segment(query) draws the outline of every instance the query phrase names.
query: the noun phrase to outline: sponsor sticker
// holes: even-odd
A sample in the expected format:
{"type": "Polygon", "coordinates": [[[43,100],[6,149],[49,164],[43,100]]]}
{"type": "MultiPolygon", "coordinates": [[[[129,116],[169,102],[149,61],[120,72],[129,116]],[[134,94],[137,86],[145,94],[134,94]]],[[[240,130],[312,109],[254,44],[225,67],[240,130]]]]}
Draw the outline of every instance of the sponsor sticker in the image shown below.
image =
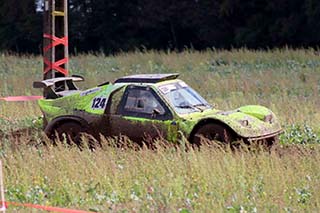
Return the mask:
{"type": "Polygon", "coordinates": [[[96,88],[90,89],[82,92],[81,91],[80,96],[85,96],[96,92],[101,90],[102,89],[98,87],[96,88]]]}
{"type": "Polygon", "coordinates": [[[160,86],[159,89],[162,93],[166,94],[173,90],[177,89],[177,87],[175,85],[171,84],[168,85],[160,86]]]}
{"type": "Polygon", "coordinates": [[[185,82],[181,81],[179,83],[180,86],[184,88],[184,87],[188,87],[188,86],[185,82]]]}

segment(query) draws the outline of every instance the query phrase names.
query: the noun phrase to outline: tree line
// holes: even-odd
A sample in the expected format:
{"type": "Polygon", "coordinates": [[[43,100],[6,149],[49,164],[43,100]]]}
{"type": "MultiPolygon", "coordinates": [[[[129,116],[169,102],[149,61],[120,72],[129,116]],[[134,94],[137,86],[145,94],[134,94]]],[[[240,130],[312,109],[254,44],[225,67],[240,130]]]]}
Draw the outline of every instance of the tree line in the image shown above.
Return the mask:
{"type": "MultiPolygon", "coordinates": [[[[237,48],[241,47],[254,48],[270,48],[286,46],[295,47],[318,47],[320,43],[320,0],[184,0],[107,0],[69,0],[69,26],[70,52],[103,52],[107,54],[138,49],[160,49],[182,50],[186,48],[192,48],[198,50],[209,48],[237,48]]],[[[0,0],[0,51],[9,51],[23,53],[40,53],[42,48],[42,21],[41,0],[0,0]]]]}

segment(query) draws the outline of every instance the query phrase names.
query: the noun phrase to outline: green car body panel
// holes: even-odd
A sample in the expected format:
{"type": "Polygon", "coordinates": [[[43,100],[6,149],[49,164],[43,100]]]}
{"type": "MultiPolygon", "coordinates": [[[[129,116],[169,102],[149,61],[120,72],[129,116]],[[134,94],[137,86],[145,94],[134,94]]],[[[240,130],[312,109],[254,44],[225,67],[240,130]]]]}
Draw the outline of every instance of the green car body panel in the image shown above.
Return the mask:
{"type": "Polygon", "coordinates": [[[148,130],[153,140],[157,135],[175,143],[183,136],[191,140],[193,135],[197,129],[206,124],[211,122],[223,125],[235,132],[240,138],[244,138],[250,140],[256,140],[274,137],[281,133],[281,126],[277,118],[272,111],[265,107],[257,105],[253,105],[243,106],[231,111],[222,111],[208,105],[201,108],[189,106],[184,106],[186,113],[177,112],[175,107],[166,96],[175,85],[182,85],[183,88],[189,88],[184,82],[171,76],[171,79],[163,78],[156,82],[150,82],[144,78],[140,81],[136,82],[130,82],[130,76],[121,82],[109,83],[83,91],[78,90],[72,91],[60,97],[43,99],[38,101],[40,108],[44,115],[44,127],[47,134],[52,134],[56,127],[62,123],[74,120],[81,122],[86,126],[88,132],[98,137],[101,134],[108,136],[127,134],[135,139],[135,133],[140,137],[148,138],[148,130]],[[152,94],[158,98],[158,103],[162,104],[161,110],[166,111],[160,116],[145,116],[141,116],[133,114],[122,114],[120,109],[124,109],[122,105],[127,104],[129,100],[127,89],[130,93],[130,88],[148,91],[152,91],[152,94]]]}

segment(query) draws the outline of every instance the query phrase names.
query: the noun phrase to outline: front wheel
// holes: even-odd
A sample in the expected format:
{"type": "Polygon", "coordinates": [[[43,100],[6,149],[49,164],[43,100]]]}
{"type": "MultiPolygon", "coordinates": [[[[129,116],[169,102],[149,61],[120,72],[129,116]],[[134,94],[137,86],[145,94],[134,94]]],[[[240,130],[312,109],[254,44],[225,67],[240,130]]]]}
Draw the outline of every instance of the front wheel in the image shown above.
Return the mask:
{"type": "Polygon", "coordinates": [[[268,150],[272,149],[271,148],[279,143],[279,136],[275,136],[273,137],[264,139],[260,141],[255,141],[255,143],[267,149],[268,150]]]}
{"type": "Polygon", "coordinates": [[[225,144],[230,143],[236,139],[236,134],[229,128],[218,124],[210,123],[204,125],[197,130],[194,135],[192,141],[193,144],[199,146],[205,143],[207,143],[213,141],[217,141],[221,142],[225,144]]]}

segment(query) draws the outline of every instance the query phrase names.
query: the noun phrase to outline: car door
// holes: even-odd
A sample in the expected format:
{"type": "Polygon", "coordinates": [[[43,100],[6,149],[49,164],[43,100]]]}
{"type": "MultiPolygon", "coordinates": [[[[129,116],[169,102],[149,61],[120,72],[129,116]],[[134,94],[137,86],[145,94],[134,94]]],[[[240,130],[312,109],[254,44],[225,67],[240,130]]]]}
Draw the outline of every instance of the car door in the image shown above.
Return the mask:
{"type": "Polygon", "coordinates": [[[127,135],[131,140],[139,142],[144,141],[150,142],[151,141],[158,138],[162,138],[169,139],[176,138],[177,130],[176,122],[173,121],[173,116],[171,112],[159,95],[151,88],[147,86],[140,86],[130,85],[126,88],[116,112],[109,115],[109,124],[111,128],[111,135],[127,135]]]}

